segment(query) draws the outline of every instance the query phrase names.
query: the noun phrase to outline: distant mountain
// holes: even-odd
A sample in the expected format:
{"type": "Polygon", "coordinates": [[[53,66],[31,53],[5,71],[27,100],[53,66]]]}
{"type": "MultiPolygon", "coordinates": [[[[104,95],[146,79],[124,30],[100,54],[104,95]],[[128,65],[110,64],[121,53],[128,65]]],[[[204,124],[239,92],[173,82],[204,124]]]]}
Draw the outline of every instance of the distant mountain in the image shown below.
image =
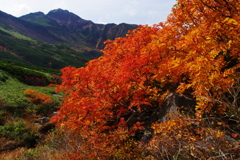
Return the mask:
{"type": "MultiPolygon", "coordinates": [[[[30,61],[36,57],[34,53],[31,54],[27,52],[32,52],[39,53],[38,59],[44,51],[45,56],[50,56],[50,58],[46,58],[50,62],[43,62],[46,64],[54,61],[59,63],[62,61],[69,65],[74,65],[77,61],[84,63],[89,60],[99,57],[102,53],[100,51],[104,46],[103,42],[107,40],[125,36],[128,30],[132,30],[137,28],[137,25],[127,24],[123,23],[118,25],[116,24],[96,24],[91,21],[82,19],[77,15],[66,10],[58,9],[50,11],[47,15],[42,12],[31,13],[18,18],[6,13],[0,11],[0,59],[4,57],[9,60],[14,56],[16,60],[28,63],[35,63],[35,61],[30,61]],[[59,46],[56,47],[57,44],[65,45],[65,50],[60,52],[67,52],[64,58],[69,57],[68,63],[64,60],[59,61],[62,55],[58,55],[59,46]],[[45,46],[52,51],[44,50],[39,51],[40,46],[45,46]],[[1,52],[9,53],[8,58],[3,54],[1,52]],[[24,47],[27,54],[24,56],[24,47]],[[74,60],[74,64],[70,63],[74,60]],[[68,53],[71,56],[66,56],[68,53]],[[23,44],[21,46],[16,44],[23,44]],[[15,44],[12,44],[13,40],[15,44]]],[[[56,65],[57,69],[65,65],[56,65]]]]}
{"type": "Polygon", "coordinates": [[[46,16],[51,19],[56,21],[60,26],[68,31],[73,34],[83,38],[89,43],[95,47],[99,49],[102,49],[104,45],[103,46],[103,42],[109,39],[112,39],[125,36],[128,31],[128,30],[132,30],[137,28],[137,25],[126,24],[124,23],[118,25],[114,24],[105,24],[107,25],[100,24],[96,24],[91,21],[85,20],[74,14],[66,10],[58,9],[57,10],[53,10],[49,12],[46,16]]]}
{"type": "Polygon", "coordinates": [[[104,47],[103,42],[109,39],[113,39],[117,37],[121,37],[125,36],[128,31],[137,28],[137,25],[126,24],[124,23],[118,25],[114,24],[105,24],[107,25],[100,24],[96,24],[91,21],[83,19],[73,13],[69,12],[70,11],[59,9],[50,11],[47,15],[41,12],[31,13],[20,17],[20,19],[35,23],[40,25],[47,29],[55,39],[51,38],[46,40],[47,39],[40,36],[36,38],[45,42],[52,43],[62,43],[64,42],[68,44],[71,43],[76,45],[83,44],[92,48],[102,49],[104,47]]]}

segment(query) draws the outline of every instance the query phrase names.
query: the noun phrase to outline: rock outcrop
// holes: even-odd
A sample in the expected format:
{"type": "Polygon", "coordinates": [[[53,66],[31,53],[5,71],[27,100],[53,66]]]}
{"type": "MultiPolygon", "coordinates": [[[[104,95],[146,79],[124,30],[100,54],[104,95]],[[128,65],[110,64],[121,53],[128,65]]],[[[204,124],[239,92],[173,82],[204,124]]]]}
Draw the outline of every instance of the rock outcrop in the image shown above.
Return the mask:
{"type": "Polygon", "coordinates": [[[196,104],[196,100],[190,95],[192,94],[185,94],[179,95],[181,94],[174,92],[172,92],[168,94],[163,102],[160,106],[155,106],[149,107],[141,112],[134,108],[128,111],[122,115],[126,121],[128,125],[129,128],[133,126],[136,122],[141,122],[145,128],[144,130],[138,131],[135,138],[142,141],[146,143],[151,139],[153,133],[153,129],[150,128],[153,123],[158,122],[164,122],[179,115],[179,111],[178,110],[182,107],[193,108],[196,104]]]}

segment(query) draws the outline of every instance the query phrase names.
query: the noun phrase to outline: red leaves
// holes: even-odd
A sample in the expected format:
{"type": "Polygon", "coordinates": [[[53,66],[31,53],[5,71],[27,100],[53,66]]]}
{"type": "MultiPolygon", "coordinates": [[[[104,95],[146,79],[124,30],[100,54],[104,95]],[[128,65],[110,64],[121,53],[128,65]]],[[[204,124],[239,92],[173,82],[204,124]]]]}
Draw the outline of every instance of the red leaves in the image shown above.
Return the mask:
{"type": "MultiPolygon", "coordinates": [[[[228,1],[229,5],[223,5],[212,0],[195,0],[191,1],[181,0],[173,9],[173,14],[169,15],[168,21],[152,27],[146,26],[139,26],[139,28],[130,32],[125,38],[118,38],[112,41],[108,41],[104,51],[104,55],[98,59],[90,61],[86,67],[81,68],[67,67],[61,70],[63,83],[56,89],[64,92],[66,96],[59,113],[63,116],[57,120],[60,122],[66,120],[69,128],[78,124],[86,130],[77,130],[91,139],[91,136],[84,132],[100,133],[110,118],[118,118],[123,114],[134,107],[140,111],[143,105],[145,109],[152,106],[161,105],[169,90],[183,93],[187,90],[192,90],[194,95],[198,101],[196,108],[196,116],[201,117],[203,113],[210,112],[213,106],[220,109],[215,110],[223,115],[227,106],[219,105],[223,99],[220,98],[238,78],[237,69],[237,65],[226,68],[228,64],[233,62],[230,57],[238,57],[240,52],[239,40],[239,27],[240,23],[239,14],[239,3],[236,1],[228,1]]],[[[120,118],[118,123],[113,125],[115,127],[126,127],[127,123],[123,118],[120,118]]],[[[134,131],[142,128],[139,123],[132,126],[134,131]]],[[[115,138],[109,135],[109,144],[115,138]]]]}
{"type": "Polygon", "coordinates": [[[120,121],[117,126],[119,127],[123,127],[123,128],[127,127],[127,124],[124,118],[122,117],[121,116],[120,121]]]}

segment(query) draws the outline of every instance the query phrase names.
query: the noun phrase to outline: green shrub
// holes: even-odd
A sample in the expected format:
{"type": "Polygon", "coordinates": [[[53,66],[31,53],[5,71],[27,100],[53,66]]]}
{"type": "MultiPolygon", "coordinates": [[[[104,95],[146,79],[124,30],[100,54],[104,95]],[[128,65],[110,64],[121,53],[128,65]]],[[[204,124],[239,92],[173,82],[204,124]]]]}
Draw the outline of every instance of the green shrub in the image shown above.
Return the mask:
{"type": "Polygon", "coordinates": [[[28,106],[29,108],[31,104],[28,99],[23,99],[19,98],[15,100],[17,101],[14,101],[13,97],[12,99],[8,99],[8,102],[5,102],[5,105],[2,107],[4,111],[9,112],[12,116],[17,117],[21,117],[24,113],[28,106]]]}
{"type": "MultiPolygon", "coordinates": [[[[0,69],[5,71],[7,72],[20,81],[30,85],[39,85],[45,86],[49,84],[47,74],[39,71],[38,71],[27,68],[22,67],[11,63],[1,63],[0,68],[0,69]],[[32,84],[30,83],[34,82],[37,84],[32,84]],[[40,84],[37,83],[40,81],[40,84]]],[[[1,79],[1,74],[0,76],[0,81],[1,79]]]]}
{"type": "Polygon", "coordinates": [[[53,101],[52,103],[48,104],[40,105],[36,105],[33,107],[35,112],[40,115],[46,116],[52,113],[57,110],[58,110],[58,108],[60,104],[59,102],[53,101]]]}
{"type": "Polygon", "coordinates": [[[0,93],[1,97],[0,110],[2,110],[9,113],[13,116],[17,116],[18,117],[22,115],[25,112],[26,108],[30,107],[31,103],[27,97],[25,95],[24,97],[23,91],[27,86],[10,77],[9,77],[7,81],[1,84],[0,85],[0,93]]]}
{"type": "Polygon", "coordinates": [[[8,77],[5,72],[4,72],[0,70],[0,81],[3,82],[7,82],[5,81],[9,78],[8,77]]]}
{"type": "Polygon", "coordinates": [[[36,149],[29,149],[29,150],[25,152],[23,156],[24,156],[24,159],[31,160],[33,160],[37,158],[41,158],[37,156],[41,153],[41,150],[38,148],[34,148],[36,149]]]}
{"type": "Polygon", "coordinates": [[[25,146],[28,147],[34,147],[36,144],[36,139],[38,138],[38,134],[35,133],[31,128],[27,126],[26,122],[21,119],[15,122],[11,122],[3,126],[0,126],[0,137],[4,137],[15,141],[19,143],[19,145],[25,146]]]}
{"type": "MultiPolygon", "coordinates": [[[[0,111],[0,125],[4,125],[5,121],[5,119],[6,115],[7,115],[5,111],[1,110],[0,111]]],[[[0,105],[1,105],[1,104],[0,103],[0,105]]]]}
{"type": "Polygon", "coordinates": [[[55,88],[53,87],[43,87],[29,86],[24,84],[9,76],[6,82],[0,83],[0,99],[1,97],[0,106],[0,110],[4,111],[15,117],[20,117],[26,113],[35,113],[43,115],[50,113],[53,111],[56,111],[58,106],[59,106],[61,98],[53,96],[55,88]],[[24,93],[25,89],[33,89],[40,93],[46,94],[52,98],[53,102],[47,105],[41,106],[37,106],[32,103],[24,93]]]}

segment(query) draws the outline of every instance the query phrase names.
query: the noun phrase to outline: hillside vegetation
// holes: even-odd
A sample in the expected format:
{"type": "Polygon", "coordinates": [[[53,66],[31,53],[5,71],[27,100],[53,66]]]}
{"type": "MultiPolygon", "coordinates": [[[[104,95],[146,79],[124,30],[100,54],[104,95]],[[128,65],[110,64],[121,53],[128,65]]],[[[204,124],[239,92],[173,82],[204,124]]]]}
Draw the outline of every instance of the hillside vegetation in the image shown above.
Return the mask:
{"type": "MultiPolygon", "coordinates": [[[[78,29],[78,33],[70,33],[66,26],[60,26],[56,21],[41,13],[34,13],[18,18],[12,16],[0,11],[0,148],[1,156],[5,152],[10,152],[14,157],[14,150],[22,149],[27,152],[29,148],[44,145],[48,133],[54,132],[54,123],[49,122],[50,117],[57,111],[61,101],[61,95],[55,93],[55,86],[61,82],[59,69],[69,66],[82,67],[91,59],[101,56],[102,52],[97,47],[90,43],[90,39],[94,39],[94,35],[88,34],[85,29],[83,36],[78,26],[83,26],[86,21],[95,27],[95,23],[84,20],[72,13],[60,9],[55,11],[51,16],[57,19],[64,21],[70,19],[73,26],[78,29]],[[74,26],[77,20],[82,20],[77,26],[74,26]],[[88,36],[88,41],[84,36],[88,36]]],[[[106,31],[119,25],[112,24],[105,27],[105,25],[100,25],[104,34],[101,34],[101,41],[109,37],[112,39],[116,36],[126,35],[127,30],[123,27],[132,28],[136,28],[136,26],[122,24],[122,29],[115,28],[116,33],[110,33],[106,31]]],[[[15,159],[4,155],[1,159],[15,159]]],[[[98,32],[96,28],[92,27],[91,32],[98,32]]],[[[99,46],[103,44],[95,38],[99,46]]]]}
{"type": "Polygon", "coordinates": [[[41,67],[56,69],[60,69],[69,65],[77,66],[79,67],[84,66],[86,62],[91,60],[85,56],[81,52],[77,52],[62,44],[58,44],[52,45],[43,43],[29,38],[22,35],[17,32],[0,28],[0,37],[1,35],[0,44],[0,59],[20,63],[24,63],[29,65],[33,65],[41,67]]]}
{"type": "Polygon", "coordinates": [[[59,71],[55,70],[20,64],[19,65],[3,61],[1,61],[0,72],[0,152],[13,150],[17,148],[25,147],[29,148],[34,147],[42,142],[47,131],[54,128],[54,124],[47,124],[47,127],[42,124],[40,118],[49,116],[55,111],[60,104],[60,98],[53,96],[55,88],[53,86],[60,82],[59,75],[58,77],[59,71]]]}
{"type": "Polygon", "coordinates": [[[24,63],[41,67],[56,69],[60,69],[70,65],[71,66],[80,67],[84,66],[89,60],[97,58],[102,55],[101,49],[104,47],[104,41],[107,40],[125,36],[128,30],[136,29],[138,25],[124,24],[115,25],[117,24],[96,24],[90,21],[84,19],[66,10],[58,9],[50,11],[47,15],[41,12],[31,13],[18,18],[0,11],[0,59],[13,62],[24,63]]]}
{"type": "MultiPolygon", "coordinates": [[[[239,61],[240,51],[240,2],[231,0],[179,0],[172,10],[166,22],[151,26],[142,26],[132,31],[125,37],[106,42],[106,46],[103,50],[104,55],[95,60],[90,61],[85,67],[66,67],[62,69],[61,83],[55,90],[64,93],[64,98],[57,113],[51,118],[51,122],[56,124],[56,130],[44,136],[44,142],[31,149],[20,148],[10,153],[3,153],[2,157],[11,159],[74,160],[90,159],[108,160],[117,159],[121,160],[144,159],[159,160],[172,159],[177,160],[194,159],[229,159],[234,160],[240,158],[240,110],[239,106],[240,100],[240,65],[239,61]]],[[[1,130],[5,131],[14,126],[18,126],[23,123],[19,121],[13,124],[8,124],[1,130]]],[[[24,94],[29,97],[32,103],[36,103],[29,95],[36,95],[36,91],[28,90],[24,94]]],[[[35,135],[29,132],[30,137],[35,135]]]]}
{"type": "Polygon", "coordinates": [[[61,106],[59,113],[53,120],[57,122],[59,127],[66,135],[71,137],[66,143],[73,148],[59,154],[63,157],[66,156],[72,159],[116,159],[220,159],[239,159],[239,148],[240,114],[239,105],[239,57],[240,51],[239,40],[240,19],[239,15],[240,5],[238,1],[218,0],[180,0],[173,9],[166,22],[151,27],[143,26],[129,33],[126,38],[119,38],[109,42],[103,51],[104,55],[96,60],[90,61],[86,67],[80,68],[69,67],[62,69],[63,77],[63,82],[57,89],[65,92],[66,99],[61,106]],[[188,102],[187,99],[191,99],[192,103],[188,102]],[[161,114],[165,113],[165,117],[161,114]]]}

